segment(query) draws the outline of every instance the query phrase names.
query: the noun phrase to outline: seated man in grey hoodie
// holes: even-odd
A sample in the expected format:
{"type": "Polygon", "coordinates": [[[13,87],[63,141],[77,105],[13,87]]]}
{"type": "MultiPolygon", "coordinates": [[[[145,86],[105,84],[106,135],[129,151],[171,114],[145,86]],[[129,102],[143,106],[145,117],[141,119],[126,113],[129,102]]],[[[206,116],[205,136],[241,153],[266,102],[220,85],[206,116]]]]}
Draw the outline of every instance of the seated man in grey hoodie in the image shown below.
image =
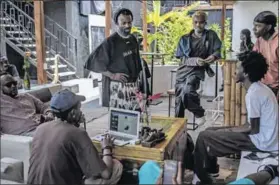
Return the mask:
{"type": "Polygon", "coordinates": [[[53,120],[54,118],[52,113],[48,106],[38,99],[28,93],[22,94],[18,94],[17,82],[12,76],[8,74],[9,75],[2,75],[0,80],[1,84],[1,90],[0,94],[1,102],[1,117],[0,119],[1,123],[0,127],[1,129],[1,133],[15,135],[20,135],[33,136],[36,129],[40,124],[53,120]]]}

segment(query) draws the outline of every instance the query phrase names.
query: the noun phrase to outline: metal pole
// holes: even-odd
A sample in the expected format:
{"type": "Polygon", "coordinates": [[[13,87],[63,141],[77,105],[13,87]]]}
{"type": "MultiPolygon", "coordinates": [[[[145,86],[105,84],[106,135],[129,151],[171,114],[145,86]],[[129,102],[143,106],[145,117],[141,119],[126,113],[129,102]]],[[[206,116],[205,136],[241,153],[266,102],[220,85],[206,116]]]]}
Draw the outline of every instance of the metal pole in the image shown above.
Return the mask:
{"type": "Polygon", "coordinates": [[[154,56],[152,53],[151,67],[151,93],[153,96],[153,80],[154,66],[154,56]]]}

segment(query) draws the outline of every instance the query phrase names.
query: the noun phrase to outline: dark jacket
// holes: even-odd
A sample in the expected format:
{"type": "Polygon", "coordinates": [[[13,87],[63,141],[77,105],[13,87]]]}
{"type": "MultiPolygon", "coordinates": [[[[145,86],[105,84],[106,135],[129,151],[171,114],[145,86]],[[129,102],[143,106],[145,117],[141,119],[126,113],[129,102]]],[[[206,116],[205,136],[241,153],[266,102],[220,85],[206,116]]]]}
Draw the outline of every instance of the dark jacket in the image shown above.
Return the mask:
{"type": "MultiPolygon", "coordinates": [[[[217,58],[220,58],[221,56],[221,48],[222,44],[220,40],[215,32],[211,30],[205,30],[202,37],[207,48],[208,48],[207,50],[208,56],[213,55],[217,58]]],[[[176,58],[180,58],[184,57],[188,58],[190,57],[191,47],[190,38],[194,31],[193,29],[190,33],[183,36],[181,38],[179,41],[176,53],[176,58]]]]}
{"type": "MultiPolygon", "coordinates": [[[[211,55],[214,55],[217,59],[221,57],[221,48],[222,44],[220,40],[215,32],[211,30],[205,30],[202,36],[203,42],[206,48],[206,53],[202,56],[198,56],[204,59],[211,55]]],[[[180,38],[175,56],[177,57],[175,58],[181,59],[184,61],[191,58],[190,53],[191,55],[191,37],[194,32],[194,30],[193,29],[190,33],[185,35],[180,38]]],[[[198,76],[201,80],[204,80],[205,76],[205,67],[198,67],[195,62],[194,64],[191,60],[187,60],[193,65],[188,65],[187,63],[185,68],[184,66],[183,72],[183,76],[179,74],[179,78],[185,78],[189,75],[194,75],[198,76]]]]}

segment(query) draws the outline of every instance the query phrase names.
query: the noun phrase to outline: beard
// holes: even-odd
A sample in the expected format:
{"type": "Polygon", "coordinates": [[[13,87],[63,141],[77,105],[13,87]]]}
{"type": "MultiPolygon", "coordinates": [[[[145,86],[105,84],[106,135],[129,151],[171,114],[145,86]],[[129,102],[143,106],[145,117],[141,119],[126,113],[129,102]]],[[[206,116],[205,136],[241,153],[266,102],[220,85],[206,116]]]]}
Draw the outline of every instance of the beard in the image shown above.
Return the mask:
{"type": "Polygon", "coordinates": [[[18,94],[18,90],[17,89],[16,90],[12,90],[7,94],[11,97],[16,97],[18,94]]]}
{"type": "Polygon", "coordinates": [[[132,28],[119,28],[119,33],[124,36],[126,36],[130,35],[131,29],[132,28]]]}

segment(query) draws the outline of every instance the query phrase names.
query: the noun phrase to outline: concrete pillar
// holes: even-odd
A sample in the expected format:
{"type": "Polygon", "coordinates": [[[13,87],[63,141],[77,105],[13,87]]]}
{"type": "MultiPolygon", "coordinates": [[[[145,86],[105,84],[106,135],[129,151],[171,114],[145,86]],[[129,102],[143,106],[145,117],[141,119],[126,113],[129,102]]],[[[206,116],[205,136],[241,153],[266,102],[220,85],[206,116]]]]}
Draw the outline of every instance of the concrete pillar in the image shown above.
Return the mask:
{"type": "Polygon", "coordinates": [[[89,54],[89,48],[88,50],[89,45],[88,42],[89,42],[86,34],[84,30],[86,29],[85,23],[88,24],[84,17],[80,16],[79,11],[79,5],[78,1],[65,1],[66,19],[66,29],[73,35],[77,38],[77,56],[76,60],[74,64],[76,66],[77,70],[77,74],[79,77],[83,77],[84,71],[83,67],[86,60],[89,54]]]}
{"type": "Polygon", "coordinates": [[[6,51],[6,47],[5,36],[2,29],[1,31],[0,29],[0,37],[1,35],[0,44],[0,54],[3,55],[7,55],[6,51]]]}

